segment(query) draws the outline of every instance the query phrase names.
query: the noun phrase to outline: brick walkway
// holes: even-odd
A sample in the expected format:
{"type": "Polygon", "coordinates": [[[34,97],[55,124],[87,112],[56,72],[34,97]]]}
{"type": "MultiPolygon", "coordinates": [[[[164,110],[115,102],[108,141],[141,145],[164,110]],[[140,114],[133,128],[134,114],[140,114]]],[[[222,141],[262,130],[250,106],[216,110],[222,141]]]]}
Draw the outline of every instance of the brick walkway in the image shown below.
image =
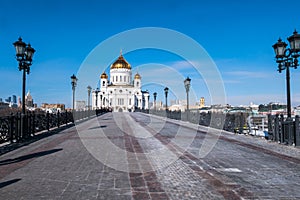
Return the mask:
{"type": "Polygon", "coordinates": [[[300,150],[296,148],[270,143],[258,138],[234,135],[224,133],[218,139],[216,144],[205,158],[199,158],[199,150],[207,138],[213,140],[216,136],[202,132],[203,128],[187,123],[153,117],[139,113],[110,113],[90,120],[51,136],[0,156],[0,199],[127,199],[300,199],[300,150]]]}

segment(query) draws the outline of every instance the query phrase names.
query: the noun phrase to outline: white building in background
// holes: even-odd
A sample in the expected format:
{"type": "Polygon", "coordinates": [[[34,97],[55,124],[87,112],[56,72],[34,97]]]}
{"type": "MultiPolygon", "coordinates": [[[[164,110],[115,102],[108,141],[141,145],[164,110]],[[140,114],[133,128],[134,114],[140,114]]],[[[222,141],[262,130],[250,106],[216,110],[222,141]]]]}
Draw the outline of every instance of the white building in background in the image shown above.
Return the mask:
{"type": "Polygon", "coordinates": [[[82,111],[86,110],[86,101],[81,100],[77,100],[75,103],[75,110],[78,111],[82,111]]]}
{"type": "Polygon", "coordinates": [[[92,109],[103,108],[108,108],[115,112],[132,112],[136,109],[149,109],[149,92],[141,90],[141,76],[137,73],[132,81],[132,73],[130,64],[126,61],[121,52],[120,55],[116,61],[110,66],[110,70],[109,79],[107,73],[103,72],[100,77],[100,90],[94,90],[92,93],[92,109]]]}

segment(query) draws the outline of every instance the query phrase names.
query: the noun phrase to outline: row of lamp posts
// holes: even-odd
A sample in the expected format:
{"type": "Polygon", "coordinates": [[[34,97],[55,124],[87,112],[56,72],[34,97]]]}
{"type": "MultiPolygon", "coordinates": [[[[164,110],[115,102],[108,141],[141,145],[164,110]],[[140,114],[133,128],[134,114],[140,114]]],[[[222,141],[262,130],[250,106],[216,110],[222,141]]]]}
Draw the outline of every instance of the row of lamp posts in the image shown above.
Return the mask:
{"type": "MultiPolygon", "coordinates": [[[[75,108],[75,89],[77,85],[77,81],[78,81],[77,77],[73,74],[71,77],[72,93],[73,93],[72,98],[73,96],[73,101],[72,103],[73,105],[72,106],[74,107],[72,108],[74,112],[75,108]]],[[[87,87],[88,95],[88,111],[92,110],[90,108],[91,106],[90,101],[90,97],[92,88],[89,84],[87,87]]],[[[97,91],[98,93],[98,89],[97,87],[97,91]]],[[[97,101],[97,99],[95,100],[97,101]]],[[[97,106],[97,102],[96,103],[97,106]]]]}
{"type": "MultiPolygon", "coordinates": [[[[296,69],[299,65],[298,60],[300,49],[300,34],[295,30],[292,36],[287,38],[290,44],[290,48],[286,48],[287,44],[280,39],[272,46],[274,48],[276,61],[278,64],[278,70],[280,74],[284,70],[286,70],[286,78],[287,100],[287,121],[292,121],[291,114],[291,108],[290,85],[290,67],[296,69]]],[[[26,73],[29,74],[30,72],[30,67],[32,64],[32,59],[35,52],[35,49],[28,43],[23,42],[21,36],[17,41],[13,43],[16,50],[16,59],[19,63],[19,71],[23,70],[22,95],[22,114],[24,119],[25,113],[25,99],[26,77],[26,73]]],[[[187,120],[189,116],[189,92],[191,79],[188,76],[184,81],[184,85],[186,90],[187,98],[187,120]]],[[[75,90],[77,83],[77,77],[73,74],[71,77],[71,82],[73,94],[73,112],[75,109],[75,90]]],[[[90,110],[90,100],[91,86],[87,86],[88,94],[88,110],[90,110]]],[[[168,110],[167,100],[169,88],[165,86],[164,90],[165,94],[166,106],[166,110],[168,110]]],[[[154,108],[156,111],[156,99],[158,93],[154,92],[154,108]]],[[[22,121],[22,127],[23,133],[25,132],[24,127],[24,120],[22,121]]],[[[294,139],[296,138],[294,134],[294,139]]]]}
{"type": "MultiPolygon", "coordinates": [[[[191,80],[188,76],[184,81],[184,85],[186,90],[187,100],[187,110],[186,108],[187,116],[187,120],[189,120],[189,93],[191,80]]],[[[168,99],[167,101],[169,89],[170,88],[166,87],[164,88],[165,98],[166,111],[168,111],[168,99]]],[[[153,93],[154,99],[154,110],[156,110],[156,103],[157,93],[155,92],[153,93]]]]}
{"type": "MultiPolygon", "coordinates": [[[[35,54],[35,49],[31,47],[32,46],[28,43],[27,45],[24,41],[23,43],[21,36],[17,41],[12,44],[15,46],[16,52],[16,58],[19,63],[19,70],[22,71],[23,69],[23,75],[22,96],[22,114],[24,119],[25,111],[25,99],[26,73],[29,74],[30,72],[30,67],[32,64],[32,60],[34,52],[35,54]]],[[[72,93],[72,109],[74,112],[75,108],[75,89],[77,85],[77,81],[78,81],[77,77],[73,74],[71,77],[72,93]]],[[[187,99],[187,112],[189,112],[189,98],[188,94],[190,86],[190,82],[191,80],[188,76],[184,81],[185,89],[186,87],[187,99]]],[[[170,88],[166,87],[164,88],[166,105],[166,110],[168,110],[167,98],[168,96],[169,89],[170,88]]],[[[88,110],[90,110],[90,102],[91,86],[87,86],[88,96],[88,110]]],[[[157,94],[156,92],[152,95],[154,95],[154,105],[156,111],[156,100],[157,94]]],[[[22,129],[24,133],[25,132],[24,127],[25,122],[23,121],[22,129]]],[[[95,91],[97,92],[96,96],[98,96],[98,89],[95,91]]],[[[96,104],[97,106],[97,101],[96,104]]]]}

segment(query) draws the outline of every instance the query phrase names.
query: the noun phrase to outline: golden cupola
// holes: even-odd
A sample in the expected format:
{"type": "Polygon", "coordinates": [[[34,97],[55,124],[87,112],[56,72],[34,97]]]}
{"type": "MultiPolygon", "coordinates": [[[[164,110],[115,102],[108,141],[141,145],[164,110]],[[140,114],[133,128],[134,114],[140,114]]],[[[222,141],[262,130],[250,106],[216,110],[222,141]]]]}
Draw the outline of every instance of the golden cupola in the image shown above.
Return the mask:
{"type": "Polygon", "coordinates": [[[137,72],[134,77],[134,79],[141,79],[141,77],[137,72]]]}
{"type": "Polygon", "coordinates": [[[131,68],[130,64],[126,61],[122,54],[122,52],[120,52],[120,55],[116,61],[111,65],[110,69],[131,69],[131,68]]]}
{"type": "Polygon", "coordinates": [[[102,79],[107,79],[108,77],[108,75],[104,72],[103,72],[100,77],[102,79]]]}

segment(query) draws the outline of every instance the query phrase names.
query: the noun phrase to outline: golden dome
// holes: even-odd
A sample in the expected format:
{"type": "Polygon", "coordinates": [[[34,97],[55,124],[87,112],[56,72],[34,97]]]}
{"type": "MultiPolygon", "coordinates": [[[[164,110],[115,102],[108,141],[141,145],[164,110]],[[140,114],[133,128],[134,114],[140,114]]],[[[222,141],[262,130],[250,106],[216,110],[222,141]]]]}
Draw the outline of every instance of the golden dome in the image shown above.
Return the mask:
{"type": "Polygon", "coordinates": [[[108,77],[108,75],[104,72],[103,72],[100,77],[102,79],[107,79],[108,77]]]}
{"type": "Polygon", "coordinates": [[[122,55],[122,53],[120,53],[120,55],[118,59],[111,65],[110,69],[122,69],[120,68],[127,69],[131,69],[131,68],[130,64],[126,61],[122,55]]]}
{"type": "Polygon", "coordinates": [[[141,79],[141,76],[137,73],[136,75],[135,73],[134,79],[141,79]]]}

